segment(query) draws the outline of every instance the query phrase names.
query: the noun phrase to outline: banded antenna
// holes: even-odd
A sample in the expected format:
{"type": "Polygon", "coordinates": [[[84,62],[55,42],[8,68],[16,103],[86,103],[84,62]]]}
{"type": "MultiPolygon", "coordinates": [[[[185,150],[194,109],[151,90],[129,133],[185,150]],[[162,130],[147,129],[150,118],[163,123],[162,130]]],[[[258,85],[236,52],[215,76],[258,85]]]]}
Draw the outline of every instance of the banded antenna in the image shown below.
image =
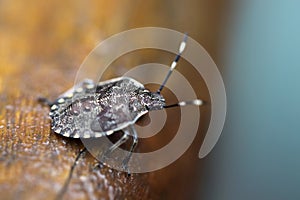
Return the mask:
{"type": "Polygon", "coordinates": [[[165,85],[171,74],[175,68],[186,46],[187,37],[188,37],[187,33],[185,33],[183,40],[180,44],[179,49],[179,51],[171,65],[167,75],[164,80],[157,92],[159,94],[160,94],[165,85]]]}
{"type": "Polygon", "coordinates": [[[204,104],[204,103],[203,101],[199,99],[194,99],[196,100],[186,101],[182,101],[178,103],[164,106],[164,108],[168,108],[180,106],[181,108],[181,106],[192,105],[200,106],[204,104]]]}

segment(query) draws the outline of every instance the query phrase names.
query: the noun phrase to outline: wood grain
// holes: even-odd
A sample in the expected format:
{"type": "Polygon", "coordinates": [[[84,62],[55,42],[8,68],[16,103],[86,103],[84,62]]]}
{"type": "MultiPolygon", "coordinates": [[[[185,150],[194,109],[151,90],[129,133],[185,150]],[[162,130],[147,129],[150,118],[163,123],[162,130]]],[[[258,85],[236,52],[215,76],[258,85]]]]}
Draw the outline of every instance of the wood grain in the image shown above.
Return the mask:
{"type": "MultiPolygon", "coordinates": [[[[38,103],[37,98],[41,96],[53,99],[72,86],[79,66],[85,57],[98,42],[115,33],[139,26],[161,26],[187,32],[196,39],[200,41],[216,57],[219,26],[224,2],[215,0],[210,3],[194,0],[190,0],[186,2],[161,1],[157,0],[149,2],[143,1],[132,2],[128,0],[120,2],[115,1],[109,2],[104,0],[87,2],[81,1],[62,1],[55,0],[50,2],[34,1],[30,3],[23,1],[0,1],[0,199],[159,199],[179,199],[193,197],[195,177],[197,169],[197,153],[207,126],[209,115],[209,108],[205,108],[203,118],[204,125],[200,127],[199,133],[193,146],[177,161],[170,166],[152,173],[134,174],[129,177],[124,173],[113,170],[100,164],[87,152],[79,153],[84,148],[80,140],[64,138],[53,133],[50,129],[49,108],[38,103]]],[[[149,146],[162,146],[164,142],[168,142],[173,135],[167,135],[151,141],[149,146]]],[[[205,98],[209,96],[204,86],[197,89],[205,92],[201,95],[205,98]]],[[[171,57],[166,57],[165,62],[169,63],[171,57]]],[[[173,131],[172,127],[167,130],[173,131]]]]}

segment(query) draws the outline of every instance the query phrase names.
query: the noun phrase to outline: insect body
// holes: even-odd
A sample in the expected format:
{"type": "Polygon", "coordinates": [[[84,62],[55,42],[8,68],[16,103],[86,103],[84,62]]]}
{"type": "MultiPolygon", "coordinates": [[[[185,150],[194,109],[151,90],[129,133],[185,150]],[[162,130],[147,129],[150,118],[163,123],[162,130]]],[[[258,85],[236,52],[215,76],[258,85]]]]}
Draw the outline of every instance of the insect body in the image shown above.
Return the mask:
{"type": "Polygon", "coordinates": [[[121,77],[98,83],[97,84],[90,80],[86,80],[80,83],[65,93],[60,96],[57,100],[50,104],[50,116],[52,120],[52,130],[56,133],[66,137],[79,138],[96,138],[110,135],[117,131],[122,130],[124,134],[121,139],[111,146],[108,152],[111,152],[125,142],[130,136],[134,139],[130,151],[130,155],[123,161],[125,166],[138,141],[137,134],[133,125],[140,117],[153,110],[159,110],[176,106],[195,105],[201,105],[203,101],[196,99],[196,100],[180,102],[172,105],[166,105],[164,97],[160,94],[172,72],[176,66],[186,45],[187,36],[186,34],[179,48],[179,52],[172,63],[168,73],[158,91],[154,92],[145,89],[144,85],[133,79],[128,77],[121,77]]]}
{"type": "Polygon", "coordinates": [[[121,77],[102,82],[96,85],[90,80],[85,80],[70,91],[60,96],[51,107],[50,117],[52,118],[52,129],[57,133],[67,137],[80,138],[88,138],[99,137],[111,134],[116,131],[121,130],[133,124],[143,115],[152,110],[156,110],[163,109],[165,105],[165,100],[159,93],[153,93],[146,89],[144,87],[140,82],[128,77],[121,77]]]}

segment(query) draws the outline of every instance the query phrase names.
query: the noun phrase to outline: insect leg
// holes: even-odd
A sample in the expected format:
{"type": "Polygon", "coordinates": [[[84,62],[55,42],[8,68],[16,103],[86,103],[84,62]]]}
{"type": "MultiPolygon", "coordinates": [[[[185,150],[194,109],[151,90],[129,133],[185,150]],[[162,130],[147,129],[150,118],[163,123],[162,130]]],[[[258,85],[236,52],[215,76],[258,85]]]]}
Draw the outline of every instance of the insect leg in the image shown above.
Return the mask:
{"type": "Polygon", "coordinates": [[[129,135],[128,131],[124,131],[124,135],[114,144],[106,151],[103,154],[101,160],[102,161],[104,162],[108,155],[111,153],[121,145],[127,141],[129,137],[129,135]]]}
{"type": "Polygon", "coordinates": [[[38,97],[37,101],[39,101],[37,102],[43,105],[51,107],[54,103],[55,102],[52,102],[48,99],[44,97],[38,97]]]}
{"type": "Polygon", "coordinates": [[[113,151],[128,140],[129,136],[129,135],[125,130],[123,137],[122,135],[121,139],[118,140],[114,145],[109,148],[109,151],[112,152],[113,151]]]}
{"type": "Polygon", "coordinates": [[[123,169],[125,169],[128,173],[130,176],[130,173],[128,169],[127,170],[128,166],[128,163],[131,157],[134,150],[138,143],[138,136],[136,131],[134,127],[134,125],[130,125],[128,129],[129,130],[129,134],[133,137],[133,142],[132,144],[129,152],[125,159],[123,161],[122,166],[123,164],[123,169]]]}

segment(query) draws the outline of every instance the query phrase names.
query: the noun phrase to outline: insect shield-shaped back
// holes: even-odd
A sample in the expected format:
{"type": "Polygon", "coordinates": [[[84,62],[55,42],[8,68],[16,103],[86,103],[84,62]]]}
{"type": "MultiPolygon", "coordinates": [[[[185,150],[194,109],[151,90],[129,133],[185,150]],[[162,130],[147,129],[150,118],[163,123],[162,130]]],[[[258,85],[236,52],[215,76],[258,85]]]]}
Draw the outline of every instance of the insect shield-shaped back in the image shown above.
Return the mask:
{"type": "Polygon", "coordinates": [[[52,118],[52,128],[54,132],[67,137],[80,138],[87,138],[100,137],[105,135],[109,135],[116,131],[121,130],[136,122],[139,118],[150,110],[163,109],[165,104],[164,98],[160,95],[146,90],[142,84],[131,78],[125,77],[121,77],[98,83],[96,86],[91,80],[86,80],[80,83],[59,97],[51,107],[50,117],[52,118]]]}

